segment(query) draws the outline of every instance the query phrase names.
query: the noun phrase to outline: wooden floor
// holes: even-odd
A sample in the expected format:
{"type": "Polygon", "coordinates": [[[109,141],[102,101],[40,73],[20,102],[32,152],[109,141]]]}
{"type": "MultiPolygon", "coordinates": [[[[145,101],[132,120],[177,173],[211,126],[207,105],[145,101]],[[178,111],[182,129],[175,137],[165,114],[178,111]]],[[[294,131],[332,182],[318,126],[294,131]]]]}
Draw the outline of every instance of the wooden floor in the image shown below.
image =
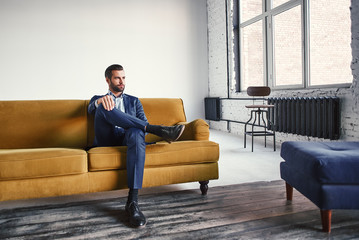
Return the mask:
{"type": "Polygon", "coordinates": [[[285,197],[285,186],[283,181],[275,181],[273,182],[260,182],[209,188],[208,196],[201,196],[199,190],[189,190],[140,196],[140,207],[148,219],[147,227],[140,229],[133,229],[128,226],[128,220],[124,210],[125,198],[117,198],[50,205],[0,210],[0,239],[146,239],[329,239],[359,239],[359,211],[334,210],[332,220],[332,233],[328,234],[321,231],[320,213],[317,207],[295,190],[293,202],[286,202],[285,197]]]}

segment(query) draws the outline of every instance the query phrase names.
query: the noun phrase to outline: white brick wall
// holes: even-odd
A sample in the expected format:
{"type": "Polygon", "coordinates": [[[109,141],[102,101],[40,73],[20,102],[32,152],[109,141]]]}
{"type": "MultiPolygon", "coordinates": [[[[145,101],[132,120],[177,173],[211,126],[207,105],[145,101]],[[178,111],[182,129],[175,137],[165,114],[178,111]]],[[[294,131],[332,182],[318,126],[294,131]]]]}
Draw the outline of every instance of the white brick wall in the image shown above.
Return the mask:
{"type": "Polygon", "coordinates": [[[352,89],[353,94],[354,98],[353,97],[354,102],[353,106],[354,106],[357,113],[359,113],[359,107],[358,109],[359,101],[359,1],[357,0],[351,0],[351,8],[352,30],[352,52],[353,58],[351,66],[352,67],[352,71],[354,78],[352,89]]]}
{"type": "MultiPolygon", "coordinates": [[[[352,48],[353,60],[351,66],[354,79],[352,88],[321,89],[281,91],[273,91],[271,96],[285,97],[292,96],[300,97],[311,96],[339,96],[341,103],[341,136],[340,140],[359,140],[359,1],[351,0],[351,7],[352,29],[352,48]]],[[[208,45],[209,57],[209,96],[226,98],[228,94],[227,67],[226,26],[226,15],[225,0],[207,0],[208,22],[208,37],[209,41],[208,45]]],[[[233,100],[229,99],[221,101],[222,113],[222,118],[232,120],[245,122],[249,117],[249,112],[243,105],[250,103],[247,101],[233,100]]],[[[210,121],[210,128],[217,129],[223,131],[228,131],[236,134],[243,135],[244,125],[236,123],[223,121],[218,122],[210,121]]],[[[322,139],[295,135],[291,134],[277,133],[277,137],[278,143],[289,140],[301,140],[322,141],[322,139]]],[[[247,97],[246,93],[236,93],[230,86],[229,96],[233,98],[247,97]]],[[[233,70],[230,70],[230,80],[229,85],[233,86],[234,77],[233,70]]],[[[231,63],[229,69],[234,68],[231,63]]]]}
{"type": "Polygon", "coordinates": [[[227,57],[226,34],[226,18],[225,11],[226,7],[225,4],[225,0],[207,0],[208,18],[208,37],[209,75],[209,96],[214,97],[227,97],[227,57]]]}

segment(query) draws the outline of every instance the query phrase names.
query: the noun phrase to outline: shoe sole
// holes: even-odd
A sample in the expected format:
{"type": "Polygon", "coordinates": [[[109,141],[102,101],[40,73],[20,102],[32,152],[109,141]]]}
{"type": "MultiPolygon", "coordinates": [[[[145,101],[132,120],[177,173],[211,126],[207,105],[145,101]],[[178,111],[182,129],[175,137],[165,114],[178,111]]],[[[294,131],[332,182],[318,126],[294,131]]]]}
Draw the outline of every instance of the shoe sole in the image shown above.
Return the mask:
{"type": "Polygon", "coordinates": [[[134,228],[139,229],[146,227],[147,221],[146,222],[144,225],[138,226],[130,225],[134,228]]]}

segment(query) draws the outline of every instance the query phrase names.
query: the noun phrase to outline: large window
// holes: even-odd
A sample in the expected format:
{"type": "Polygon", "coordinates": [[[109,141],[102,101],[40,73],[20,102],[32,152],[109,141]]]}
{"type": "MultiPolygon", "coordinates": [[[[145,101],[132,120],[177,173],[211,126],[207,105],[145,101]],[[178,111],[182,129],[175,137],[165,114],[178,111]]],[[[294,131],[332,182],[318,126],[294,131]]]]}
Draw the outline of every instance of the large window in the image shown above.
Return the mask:
{"type": "Polygon", "coordinates": [[[352,59],[351,40],[350,4],[350,1],[346,0],[312,0],[310,3],[309,15],[310,14],[309,22],[310,38],[310,85],[318,85],[342,83],[346,83],[351,82],[352,78],[350,63],[352,59]]]}
{"type": "Polygon", "coordinates": [[[253,85],[262,85],[263,81],[264,73],[263,36],[263,24],[261,20],[256,22],[241,29],[241,49],[243,50],[242,59],[242,65],[243,73],[242,78],[244,79],[243,83],[243,87],[247,88],[250,82],[253,85]]]}
{"type": "Polygon", "coordinates": [[[305,88],[329,86],[349,86],[352,80],[350,64],[352,60],[351,53],[351,38],[350,1],[344,0],[234,0],[235,5],[239,7],[239,72],[239,90],[246,90],[247,86],[262,85],[267,85],[273,88],[305,88]]]}
{"type": "Polygon", "coordinates": [[[299,5],[273,16],[273,30],[273,54],[274,58],[273,65],[273,85],[279,86],[292,85],[301,85],[303,77],[302,68],[303,70],[302,60],[303,56],[301,24],[301,6],[299,5]]]}

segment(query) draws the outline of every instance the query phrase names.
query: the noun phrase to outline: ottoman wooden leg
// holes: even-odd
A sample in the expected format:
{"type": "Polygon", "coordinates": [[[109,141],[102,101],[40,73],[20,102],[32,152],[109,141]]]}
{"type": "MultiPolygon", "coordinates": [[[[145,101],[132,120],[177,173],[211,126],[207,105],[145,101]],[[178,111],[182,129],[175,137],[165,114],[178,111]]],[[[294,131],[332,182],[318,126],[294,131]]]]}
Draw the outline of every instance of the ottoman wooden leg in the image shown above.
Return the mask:
{"type": "Polygon", "coordinates": [[[287,200],[292,201],[293,195],[293,187],[286,182],[286,194],[287,200]]]}
{"type": "Polygon", "coordinates": [[[332,210],[320,210],[321,212],[322,228],[324,232],[329,232],[327,233],[331,232],[331,222],[332,210]]]}

